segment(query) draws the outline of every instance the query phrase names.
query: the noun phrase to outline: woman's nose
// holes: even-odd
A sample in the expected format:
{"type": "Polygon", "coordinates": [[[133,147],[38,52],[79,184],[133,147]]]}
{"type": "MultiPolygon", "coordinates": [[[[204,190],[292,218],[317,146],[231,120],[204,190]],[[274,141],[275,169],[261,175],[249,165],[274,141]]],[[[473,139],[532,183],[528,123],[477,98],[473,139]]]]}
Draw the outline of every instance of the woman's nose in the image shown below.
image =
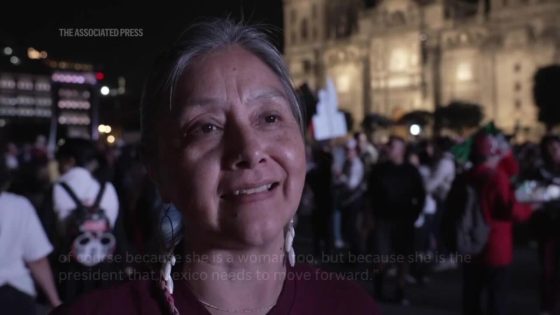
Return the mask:
{"type": "Polygon", "coordinates": [[[230,169],[250,169],[256,167],[259,163],[263,163],[266,161],[264,149],[264,140],[257,130],[256,130],[250,126],[232,126],[228,133],[230,135],[227,139],[226,161],[227,165],[230,169]]]}

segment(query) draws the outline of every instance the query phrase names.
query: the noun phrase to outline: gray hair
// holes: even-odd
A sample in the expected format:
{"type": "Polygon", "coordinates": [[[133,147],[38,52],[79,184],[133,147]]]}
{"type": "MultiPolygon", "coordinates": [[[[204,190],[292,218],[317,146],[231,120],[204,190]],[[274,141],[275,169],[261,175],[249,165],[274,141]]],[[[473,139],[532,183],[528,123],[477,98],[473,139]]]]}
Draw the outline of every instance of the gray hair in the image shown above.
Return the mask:
{"type": "Polygon", "coordinates": [[[154,156],[154,150],[157,146],[157,123],[164,111],[171,112],[174,106],[174,94],[179,80],[182,74],[195,58],[213,51],[234,45],[238,45],[254,54],[264,62],[279,78],[285,90],[292,112],[300,127],[302,134],[304,130],[303,109],[300,105],[285,63],[281,54],[269,40],[264,32],[253,26],[249,26],[226,19],[217,19],[194,24],[187,29],[173,46],[157,60],[154,68],[144,88],[141,104],[141,117],[142,143],[144,154],[151,160],[154,156]]]}

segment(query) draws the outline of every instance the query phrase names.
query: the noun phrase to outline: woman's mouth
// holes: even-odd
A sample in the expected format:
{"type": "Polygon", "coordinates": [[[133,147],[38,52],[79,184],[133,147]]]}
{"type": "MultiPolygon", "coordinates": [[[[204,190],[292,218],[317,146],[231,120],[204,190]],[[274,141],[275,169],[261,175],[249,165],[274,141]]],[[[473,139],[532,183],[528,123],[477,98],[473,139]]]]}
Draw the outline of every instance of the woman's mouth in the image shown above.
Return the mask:
{"type": "Polygon", "coordinates": [[[258,185],[248,185],[243,188],[229,190],[231,192],[222,196],[226,199],[237,199],[252,196],[250,197],[262,195],[264,197],[269,192],[275,189],[279,184],[278,182],[269,183],[258,185]]]}
{"type": "Polygon", "coordinates": [[[233,193],[234,196],[243,195],[249,195],[263,192],[271,190],[274,184],[275,183],[270,183],[272,184],[268,184],[262,185],[254,188],[235,190],[233,193]]]}

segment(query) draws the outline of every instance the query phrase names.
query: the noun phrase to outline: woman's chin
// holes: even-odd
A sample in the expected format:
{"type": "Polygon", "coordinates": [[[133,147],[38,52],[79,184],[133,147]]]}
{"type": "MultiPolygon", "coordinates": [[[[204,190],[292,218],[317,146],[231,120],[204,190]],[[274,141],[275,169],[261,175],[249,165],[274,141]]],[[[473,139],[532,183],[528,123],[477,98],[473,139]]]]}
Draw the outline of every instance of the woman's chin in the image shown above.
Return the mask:
{"type": "Polygon", "coordinates": [[[241,225],[236,225],[228,234],[229,238],[236,241],[240,244],[239,245],[248,249],[266,248],[277,243],[282,243],[283,245],[284,226],[278,224],[278,222],[271,221],[267,222],[257,222],[256,220],[247,222],[241,225]]]}

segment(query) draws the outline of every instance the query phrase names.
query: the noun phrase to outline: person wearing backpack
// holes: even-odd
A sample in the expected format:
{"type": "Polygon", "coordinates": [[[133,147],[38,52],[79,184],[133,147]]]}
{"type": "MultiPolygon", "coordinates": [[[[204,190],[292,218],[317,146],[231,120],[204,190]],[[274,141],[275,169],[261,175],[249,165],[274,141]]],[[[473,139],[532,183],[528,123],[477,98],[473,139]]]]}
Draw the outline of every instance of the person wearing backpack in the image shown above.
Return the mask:
{"type": "Polygon", "coordinates": [[[97,279],[92,279],[95,272],[108,272],[112,267],[106,261],[113,252],[116,242],[113,232],[119,211],[119,202],[114,186],[108,182],[100,182],[91,174],[95,167],[96,150],[92,143],[85,139],[71,138],[58,148],[56,155],[61,176],[52,189],[53,210],[57,217],[59,238],[57,263],[59,275],[58,282],[63,300],[69,301],[86,292],[106,285],[105,281],[97,279]],[[78,279],[73,276],[78,275],[88,275],[88,279],[78,279]]]}
{"type": "Polygon", "coordinates": [[[480,253],[472,255],[472,260],[464,264],[463,283],[463,314],[488,314],[499,315],[506,314],[506,298],[508,275],[508,266],[512,264],[513,252],[513,223],[528,220],[532,213],[532,207],[528,204],[522,204],[517,202],[509,180],[509,176],[498,166],[501,159],[495,140],[491,135],[481,132],[474,137],[471,155],[473,166],[465,175],[467,184],[474,189],[484,218],[489,228],[489,232],[486,244],[480,253]],[[483,291],[485,295],[486,305],[482,307],[483,291]]]}

